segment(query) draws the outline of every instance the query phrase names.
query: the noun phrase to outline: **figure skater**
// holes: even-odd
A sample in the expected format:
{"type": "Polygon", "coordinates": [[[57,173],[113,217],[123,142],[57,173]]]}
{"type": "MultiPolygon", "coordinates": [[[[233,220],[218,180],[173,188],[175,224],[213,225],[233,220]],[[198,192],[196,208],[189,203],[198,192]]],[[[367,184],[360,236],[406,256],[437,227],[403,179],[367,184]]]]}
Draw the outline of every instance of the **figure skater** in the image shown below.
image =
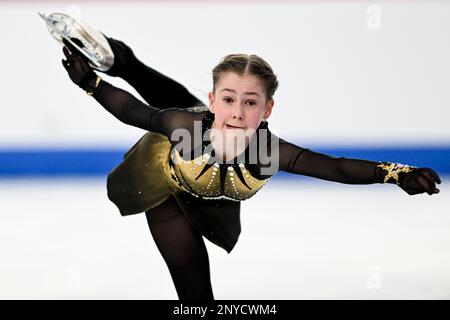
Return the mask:
{"type": "Polygon", "coordinates": [[[278,85],[277,77],[268,63],[257,55],[233,54],[224,57],[213,70],[213,86],[209,96],[209,107],[205,106],[182,85],[142,63],[123,42],[107,37],[115,56],[114,65],[106,74],[123,78],[138,91],[147,103],[142,102],[127,92],[101,79],[75,47],[66,41],[63,51],[66,58],[62,62],[71,80],[99,102],[105,109],[122,122],[149,131],[124,155],[124,161],[109,174],[107,184],[108,196],[117,206],[122,216],[145,212],[151,234],[170,271],[179,299],[214,299],[210,276],[209,260],[203,237],[231,253],[240,233],[240,201],[251,198],[278,170],[348,184],[393,183],[411,195],[427,192],[429,196],[440,191],[434,185],[441,182],[438,174],[429,168],[420,168],[396,163],[332,157],[290,143],[270,133],[267,120],[273,111],[274,103],[273,97],[278,85]],[[231,141],[240,142],[230,149],[226,143],[231,141]]]}

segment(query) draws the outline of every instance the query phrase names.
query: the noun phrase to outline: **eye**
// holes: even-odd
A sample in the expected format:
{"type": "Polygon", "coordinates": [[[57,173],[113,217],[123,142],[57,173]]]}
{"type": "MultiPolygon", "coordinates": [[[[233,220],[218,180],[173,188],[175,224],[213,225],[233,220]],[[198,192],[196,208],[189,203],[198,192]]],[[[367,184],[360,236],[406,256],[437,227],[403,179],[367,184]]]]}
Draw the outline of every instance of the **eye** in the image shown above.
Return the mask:
{"type": "Polygon", "coordinates": [[[225,97],[224,96],[223,101],[227,103],[232,103],[233,101],[233,99],[229,97],[225,97]]]}
{"type": "Polygon", "coordinates": [[[251,106],[253,106],[257,104],[256,101],[250,100],[249,99],[246,103],[251,106]]]}

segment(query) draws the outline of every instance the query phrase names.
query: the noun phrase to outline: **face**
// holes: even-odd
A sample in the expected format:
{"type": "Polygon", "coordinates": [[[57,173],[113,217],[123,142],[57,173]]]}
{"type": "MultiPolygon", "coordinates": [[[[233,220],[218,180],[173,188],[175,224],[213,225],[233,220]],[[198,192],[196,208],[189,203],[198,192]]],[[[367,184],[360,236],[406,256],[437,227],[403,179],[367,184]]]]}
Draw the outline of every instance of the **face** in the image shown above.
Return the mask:
{"type": "Polygon", "coordinates": [[[261,82],[257,76],[245,74],[241,76],[233,72],[225,72],[221,74],[214,92],[209,92],[210,111],[215,114],[215,119],[212,128],[221,130],[224,135],[233,135],[237,131],[242,130],[246,131],[251,130],[256,130],[259,126],[262,120],[269,118],[274,104],[273,100],[266,101],[266,92],[261,82]]]}

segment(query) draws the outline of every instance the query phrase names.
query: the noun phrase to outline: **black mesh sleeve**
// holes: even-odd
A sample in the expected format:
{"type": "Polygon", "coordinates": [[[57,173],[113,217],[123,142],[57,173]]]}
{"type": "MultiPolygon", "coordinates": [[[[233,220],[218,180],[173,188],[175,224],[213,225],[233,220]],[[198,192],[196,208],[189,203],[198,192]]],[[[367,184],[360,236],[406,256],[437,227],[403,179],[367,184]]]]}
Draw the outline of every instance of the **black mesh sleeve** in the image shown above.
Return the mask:
{"type": "Polygon", "coordinates": [[[102,81],[93,97],[108,111],[123,123],[147,130],[156,129],[151,127],[151,120],[154,114],[158,112],[161,109],[153,107],[142,102],[127,92],[108,83],[109,82],[102,81]]]}
{"type": "Polygon", "coordinates": [[[308,149],[300,147],[280,139],[280,170],[295,174],[300,174],[325,180],[338,182],[348,184],[364,184],[381,183],[383,179],[383,175],[382,171],[378,166],[379,162],[357,159],[352,159],[341,157],[336,157],[312,151],[308,149]]]}
{"type": "Polygon", "coordinates": [[[160,109],[144,103],[129,93],[102,80],[93,97],[108,111],[123,123],[140,128],[145,130],[157,132],[164,134],[170,139],[175,129],[185,129],[192,137],[194,134],[195,124],[200,125],[204,112],[193,112],[186,109],[178,108],[160,109]]]}

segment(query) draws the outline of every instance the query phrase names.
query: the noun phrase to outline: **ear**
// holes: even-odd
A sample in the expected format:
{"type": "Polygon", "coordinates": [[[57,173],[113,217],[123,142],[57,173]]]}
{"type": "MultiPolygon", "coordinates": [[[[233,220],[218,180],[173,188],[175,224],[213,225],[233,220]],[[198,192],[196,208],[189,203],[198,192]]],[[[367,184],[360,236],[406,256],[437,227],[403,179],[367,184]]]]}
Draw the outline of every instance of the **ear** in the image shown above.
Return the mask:
{"type": "Polygon", "coordinates": [[[215,101],[214,94],[213,92],[209,92],[208,97],[209,100],[209,104],[210,112],[213,113],[215,112],[214,99],[215,101]]]}
{"type": "Polygon", "coordinates": [[[267,120],[270,116],[271,115],[274,104],[274,100],[272,99],[266,103],[266,109],[263,116],[264,120],[267,120]]]}

